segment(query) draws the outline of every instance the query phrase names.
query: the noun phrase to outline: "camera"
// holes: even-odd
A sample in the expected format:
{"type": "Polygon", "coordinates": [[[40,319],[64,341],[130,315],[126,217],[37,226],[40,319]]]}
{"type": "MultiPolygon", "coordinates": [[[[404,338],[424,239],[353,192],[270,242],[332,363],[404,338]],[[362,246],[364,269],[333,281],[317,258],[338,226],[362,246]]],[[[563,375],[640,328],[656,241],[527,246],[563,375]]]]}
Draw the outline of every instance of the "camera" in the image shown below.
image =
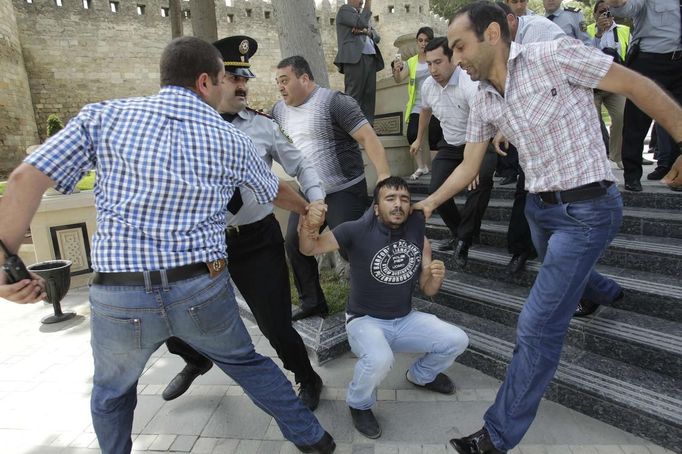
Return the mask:
{"type": "Polygon", "coordinates": [[[612,17],[612,13],[609,11],[605,11],[607,12],[602,13],[602,17],[612,17]]]}

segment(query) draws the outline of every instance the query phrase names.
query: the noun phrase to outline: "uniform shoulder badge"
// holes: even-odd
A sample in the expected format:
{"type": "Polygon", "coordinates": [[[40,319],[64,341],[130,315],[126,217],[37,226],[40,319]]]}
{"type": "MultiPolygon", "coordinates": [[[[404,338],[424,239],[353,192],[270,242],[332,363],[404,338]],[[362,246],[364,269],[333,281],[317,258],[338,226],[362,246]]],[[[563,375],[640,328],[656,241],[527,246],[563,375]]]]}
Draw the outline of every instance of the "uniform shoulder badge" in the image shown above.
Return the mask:
{"type": "Polygon", "coordinates": [[[580,10],[574,7],[563,7],[564,11],[572,12],[576,13],[581,12],[580,10]]]}
{"type": "Polygon", "coordinates": [[[271,116],[262,111],[253,109],[254,108],[246,107],[246,111],[247,110],[261,116],[263,116],[274,121],[274,118],[271,116]]]}
{"type": "Polygon", "coordinates": [[[585,21],[581,21],[579,24],[580,29],[582,32],[586,32],[587,30],[587,25],[585,21]]]}

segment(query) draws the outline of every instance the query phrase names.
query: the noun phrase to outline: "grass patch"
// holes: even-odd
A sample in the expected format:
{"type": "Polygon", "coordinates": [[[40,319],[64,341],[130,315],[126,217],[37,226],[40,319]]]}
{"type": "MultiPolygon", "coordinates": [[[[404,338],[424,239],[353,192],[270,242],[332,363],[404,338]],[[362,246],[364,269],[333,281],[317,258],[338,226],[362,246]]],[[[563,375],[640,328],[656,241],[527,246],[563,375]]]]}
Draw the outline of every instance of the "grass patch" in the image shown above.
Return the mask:
{"type": "MultiPolygon", "coordinates": [[[[342,312],[345,310],[349,292],[349,285],[348,281],[340,277],[332,271],[325,270],[320,273],[320,283],[326,298],[330,314],[342,312]]],[[[294,284],[292,272],[289,273],[292,299],[293,304],[299,306],[300,302],[297,291],[294,284]]]]}
{"type": "Polygon", "coordinates": [[[6,183],[7,182],[3,181],[1,182],[0,183],[0,196],[3,195],[6,187],[6,183]]]}

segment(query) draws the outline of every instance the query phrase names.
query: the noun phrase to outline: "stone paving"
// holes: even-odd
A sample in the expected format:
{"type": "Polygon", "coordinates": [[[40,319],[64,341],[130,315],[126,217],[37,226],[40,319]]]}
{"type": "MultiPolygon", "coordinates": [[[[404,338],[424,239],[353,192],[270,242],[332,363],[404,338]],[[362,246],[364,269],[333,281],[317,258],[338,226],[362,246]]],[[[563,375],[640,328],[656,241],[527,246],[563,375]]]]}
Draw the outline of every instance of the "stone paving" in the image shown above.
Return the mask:
{"type": "MultiPolygon", "coordinates": [[[[0,454],[82,454],[99,452],[89,413],[89,399],[92,383],[92,361],[89,340],[89,311],[86,288],[72,289],[63,302],[64,310],[75,310],[79,315],[71,321],[55,325],[41,325],[40,319],[53,310],[43,303],[21,306],[0,301],[0,454]]],[[[416,389],[405,381],[404,374],[412,356],[397,354],[395,366],[379,390],[375,413],[383,429],[382,438],[370,441],[354,430],[344,401],[345,389],[352,375],[355,358],[349,353],[316,369],[326,383],[316,415],[336,440],[338,453],[371,454],[420,454],[455,453],[446,440],[480,429],[484,412],[493,400],[500,382],[473,369],[456,364],[448,371],[458,387],[455,396],[443,396],[416,389]]],[[[272,418],[257,409],[234,383],[215,367],[197,380],[188,393],[174,401],[166,402],[160,396],[167,382],[184,366],[180,358],[169,354],[163,346],[151,359],[139,383],[133,435],[133,452],[284,454],[298,452],[294,445],[284,440],[272,418]]],[[[543,401],[537,419],[520,446],[509,453],[517,454],[657,454],[670,452],[645,440],[549,401],[543,401]]],[[[255,324],[245,320],[259,353],[274,356],[274,352],[255,324]]]]}

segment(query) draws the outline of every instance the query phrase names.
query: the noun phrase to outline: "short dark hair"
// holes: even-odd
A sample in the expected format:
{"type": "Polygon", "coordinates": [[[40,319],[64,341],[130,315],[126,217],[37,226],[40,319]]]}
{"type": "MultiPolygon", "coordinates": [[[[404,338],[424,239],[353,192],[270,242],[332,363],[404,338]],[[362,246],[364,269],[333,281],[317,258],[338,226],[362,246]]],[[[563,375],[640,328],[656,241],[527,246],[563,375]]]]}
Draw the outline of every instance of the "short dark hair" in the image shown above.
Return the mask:
{"type": "Polygon", "coordinates": [[[408,182],[401,177],[397,176],[390,176],[376,184],[373,195],[373,204],[378,204],[379,200],[379,193],[382,188],[405,189],[410,193],[408,182]]]}
{"type": "Polygon", "coordinates": [[[453,54],[453,50],[449,47],[447,37],[437,37],[429,42],[425,48],[425,52],[433,51],[439,48],[439,47],[443,49],[443,53],[448,57],[448,60],[450,60],[453,54]]]}
{"type": "Polygon", "coordinates": [[[511,35],[505,12],[497,5],[488,1],[483,0],[467,4],[459,9],[454,15],[448,24],[451,24],[459,16],[466,14],[471,22],[472,28],[479,41],[483,41],[485,31],[491,23],[495,22],[499,24],[502,40],[507,44],[511,43],[511,35]]]}
{"type": "Polygon", "coordinates": [[[425,34],[429,40],[433,40],[434,38],[434,33],[432,28],[427,26],[423,26],[425,27],[422,27],[418,30],[416,35],[415,38],[418,38],[420,34],[425,34]]]}
{"type": "MultiPolygon", "coordinates": [[[[510,14],[515,15],[507,3],[505,2],[498,1],[497,3],[496,1],[496,5],[503,9],[505,13],[505,15],[509,15],[510,14]]],[[[603,1],[605,0],[600,0],[603,1]]]]}
{"type": "Polygon", "coordinates": [[[596,13],[600,4],[605,3],[605,0],[597,0],[597,1],[594,6],[593,13],[596,13]]]}
{"type": "Polygon", "coordinates": [[[160,83],[162,87],[168,86],[193,87],[198,77],[203,73],[207,73],[214,84],[217,84],[220,71],[223,66],[222,57],[218,49],[211,44],[199,38],[188,36],[173,39],[163,50],[160,62],[160,83]]]}
{"type": "Polygon", "coordinates": [[[310,80],[314,82],[314,78],[309,64],[304,57],[296,55],[282,59],[278,64],[276,68],[280,69],[291,66],[293,71],[297,77],[301,77],[303,74],[307,74],[310,80]]]}

